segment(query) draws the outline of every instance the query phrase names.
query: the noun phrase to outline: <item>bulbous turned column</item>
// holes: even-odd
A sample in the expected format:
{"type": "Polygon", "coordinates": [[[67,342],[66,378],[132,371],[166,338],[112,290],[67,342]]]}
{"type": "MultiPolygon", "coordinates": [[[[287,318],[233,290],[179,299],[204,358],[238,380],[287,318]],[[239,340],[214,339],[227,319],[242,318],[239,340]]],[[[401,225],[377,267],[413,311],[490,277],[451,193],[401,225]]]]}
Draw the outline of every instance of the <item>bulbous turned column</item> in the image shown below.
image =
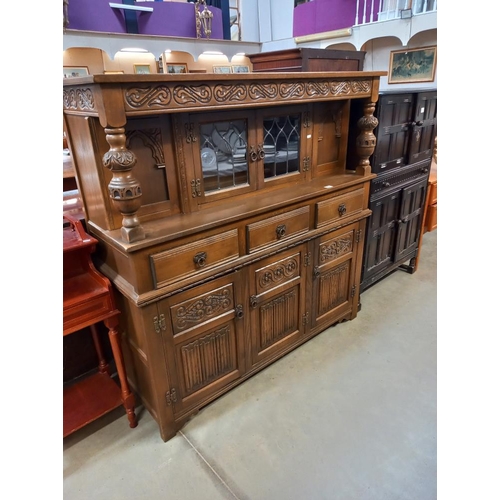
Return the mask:
{"type": "Polygon", "coordinates": [[[375,103],[371,102],[365,103],[363,111],[364,115],[358,120],[357,125],[360,132],[356,139],[356,149],[359,161],[356,169],[356,173],[362,175],[366,175],[371,173],[371,166],[368,158],[373,154],[376,144],[376,138],[373,131],[378,124],[378,119],[373,114],[375,107],[375,103]]]}
{"type": "Polygon", "coordinates": [[[111,148],[103,157],[103,165],[111,170],[113,177],[108,186],[109,195],[116,207],[123,216],[121,232],[123,239],[128,242],[134,242],[145,238],[145,232],[138,219],[137,212],[141,206],[141,200],[142,192],[140,184],[134,177],[131,171],[137,160],[133,152],[126,148],[125,128],[105,128],[106,139],[111,148]]]}

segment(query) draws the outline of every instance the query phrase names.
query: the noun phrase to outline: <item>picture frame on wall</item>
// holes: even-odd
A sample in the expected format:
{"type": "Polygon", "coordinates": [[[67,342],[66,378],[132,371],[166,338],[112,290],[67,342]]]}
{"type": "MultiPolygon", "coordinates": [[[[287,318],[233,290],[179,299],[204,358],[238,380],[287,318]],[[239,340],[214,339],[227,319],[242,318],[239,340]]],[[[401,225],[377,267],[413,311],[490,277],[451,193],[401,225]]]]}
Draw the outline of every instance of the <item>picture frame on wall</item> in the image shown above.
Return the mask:
{"type": "Polygon", "coordinates": [[[407,83],[434,82],[435,75],[437,52],[437,45],[413,49],[404,49],[390,52],[390,59],[388,79],[389,84],[407,83]]]}
{"type": "Polygon", "coordinates": [[[104,74],[124,74],[124,71],[122,70],[106,70],[105,69],[104,74]]]}
{"type": "Polygon", "coordinates": [[[216,74],[227,74],[231,73],[231,66],[227,65],[215,65],[217,66],[213,66],[213,72],[216,74]]]}
{"type": "Polygon", "coordinates": [[[232,73],[249,73],[250,71],[250,69],[248,65],[232,65],[231,68],[232,73]]]}
{"type": "Polygon", "coordinates": [[[151,68],[150,64],[134,64],[134,73],[137,74],[151,74],[151,68]]]}
{"type": "Polygon", "coordinates": [[[167,63],[166,68],[167,66],[167,73],[170,74],[183,74],[188,73],[187,63],[167,63]]]}
{"type": "Polygon", "coordinates": [[[63,69],[63,78],[73,78],[77,77],[88,76],[89,72],[88,67],[76,67],[64,66],[63,69]]]}

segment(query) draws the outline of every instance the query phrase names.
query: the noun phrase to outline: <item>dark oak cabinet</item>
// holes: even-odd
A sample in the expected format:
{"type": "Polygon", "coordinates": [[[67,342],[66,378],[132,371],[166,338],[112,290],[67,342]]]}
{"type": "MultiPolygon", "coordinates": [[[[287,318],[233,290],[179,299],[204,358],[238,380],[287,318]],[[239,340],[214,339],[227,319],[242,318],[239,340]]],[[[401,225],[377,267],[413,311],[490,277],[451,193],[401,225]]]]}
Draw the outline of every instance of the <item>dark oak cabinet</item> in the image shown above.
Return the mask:
{"type": "Polygon", "coordinates": [[[377,143],[372,160],[372,169],[378,177],[371,181],[369,208],[373,211],[367,223],[361,287],[362,291],[398,268],[411,273],[415,270],[415,262],[418,252],[419,239],[425,208],[427,184],[431,164],[437,125],[437,91],[425,91],[411,93],[381,94],[374,114],[380,122],[374,132],[377,138],[377,143]]]}
{"type": "Polygon", "coordinates": [[[64,118],[83,201],[88,229],[98,242],[95,256],[96,266],[114,284],[120,317],[124,357],[131,386],[157,422],[163,440],[171,438],[196,411],[299,345],[340,321],[355,319],[358,312],[363,250],[371,180],[375,178],[369,163],[375,144],[373,111],[378,98],[379,79],[383,72],[351,72],[227,75],[96,75],[65,80],[63,91],[64,118]],[[347,169],[347,152],[351,119],[357,128],[356,166],[347,169]],[[352,102],[361,102],[361,117],[351,117],[352,102]]]}

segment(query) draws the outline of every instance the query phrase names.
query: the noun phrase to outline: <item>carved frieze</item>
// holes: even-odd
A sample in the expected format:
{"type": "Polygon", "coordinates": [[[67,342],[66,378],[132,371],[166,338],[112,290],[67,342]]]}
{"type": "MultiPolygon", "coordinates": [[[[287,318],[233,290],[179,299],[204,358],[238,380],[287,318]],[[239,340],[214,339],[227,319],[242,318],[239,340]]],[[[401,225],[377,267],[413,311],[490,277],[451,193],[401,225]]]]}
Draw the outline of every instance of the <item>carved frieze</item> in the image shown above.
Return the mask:
{"type": "Polygon", "coordinates": [[[221,104],[227,106],[237,106],[243,103],[252,103],[265,104],[296,99],[307,100],[324,99],[330,97],[355,97],[370,96],[372,85],[372,80],[349,80],[331,81],[327,79],[317,81],[294,80],[278,83],[272,81],[246,82],[230,84],[213,83],[215,84],[165,83],[136,86],[126,89],[124,95],[125,103],[130,111],[158,110],[204,108],[208,105],[221,104]]]}
{"type": "Polygon", "coordinates": [[[69,88],[67,89],[63,89],[63,108],[67,110],[84,111],[95,111],[95,106],[94,97],[91,88],[69,88]]]}
{"type": "Polygon", "coordinates": [[[341,256],[352,251],[353,240],[352,233],[349,233],[349,235],[346,235],[336,238],[325,244],[322,244],[320,248],[320,262],[324,263],[333,259],[335,259],[341,256]]]}
{"type": "Polygon", "coordinates": [[[174,325],[174,333],[201,323],[216,316],[220,315],[234,308],[233,301],[233,291],[231,286],[227,286],[187,302],[179,305],[172,308],[172,314],[174,325]]]}
{"type": "Polygon", "coordinates": [[[259,293],[263,290],[265,290],[280,284],[293,278],[299,275],[300,268],[299,263],[299,254],[289,259],[279,262],[261,270],[257,274],[257,281],[259,289],[259,293]]]}

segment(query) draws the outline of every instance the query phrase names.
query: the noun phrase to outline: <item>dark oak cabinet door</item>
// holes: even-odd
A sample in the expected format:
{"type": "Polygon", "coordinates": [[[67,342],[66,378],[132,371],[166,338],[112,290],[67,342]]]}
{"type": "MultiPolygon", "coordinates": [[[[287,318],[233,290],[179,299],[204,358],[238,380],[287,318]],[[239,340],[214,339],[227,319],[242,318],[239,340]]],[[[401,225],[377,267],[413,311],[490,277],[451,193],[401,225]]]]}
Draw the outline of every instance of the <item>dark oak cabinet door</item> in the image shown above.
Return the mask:
{"type": "Polygon", "coordinates": [[[376,130],[377,138],[377,143],[376,150],[373,157],[372,170],[375,173],[382,173],[392,168],[405,165],[407,162],[407,154],[413,116],[413,112],[414,98],[412,93],[381,96],[378,106],[378,111],[377,116],[379,124],[376,130]]]}
{"type": "Polygon", "coordinates": [[[395,248],[395,261],[402,259],[406,254],[410,254],[417,249],[424,207],[427,185],[427,178],[401,190],[401,197],[400,212],[398,222],[397,242],[395,248]]]}
{"type": "Polygon", "coordinates": [[[411,138],[409,150],[409,159],[408,163],[412,163],[431,158],[434,146],[434,140],[436,135],[437,121],[437,92],[423,92],[416,95],[416,99],[411,138]]]}
{"type": "Polygon", "coordinates": [[[368,226],[366,236],[365,258],[363,278],[364,281],[394,263],[394,247],[397,237],[397,232],[398,228],[397,219],[399,211],[401,192],[397,191],[387,195],[371,203],[372,214],[368,221],[368,226]]]}
{"type": "Polygon", "coordinates": [[[278,255],[264,259],[251,266],[249,270],[250,311],[251,367],[256,365],[275,355],[280,351],[299,341],[304,332],[305,296],[306,281],[304,270],[305,245],[300,245],[278,255]]]}
{"type": "Polygon", "coordinates": [[[174,406],[174,414],[180,414],[208,399],[230,383],[242,376],[245,371],[243,309],[237,293],[242,288],[238,272],[229,276],[215,280],[164,300],[159,304],[159,312],[167,322],[166,330],[162,332],[168,365],[175,368],[170,374],[176,394],[170,401],[174,406]]]}

